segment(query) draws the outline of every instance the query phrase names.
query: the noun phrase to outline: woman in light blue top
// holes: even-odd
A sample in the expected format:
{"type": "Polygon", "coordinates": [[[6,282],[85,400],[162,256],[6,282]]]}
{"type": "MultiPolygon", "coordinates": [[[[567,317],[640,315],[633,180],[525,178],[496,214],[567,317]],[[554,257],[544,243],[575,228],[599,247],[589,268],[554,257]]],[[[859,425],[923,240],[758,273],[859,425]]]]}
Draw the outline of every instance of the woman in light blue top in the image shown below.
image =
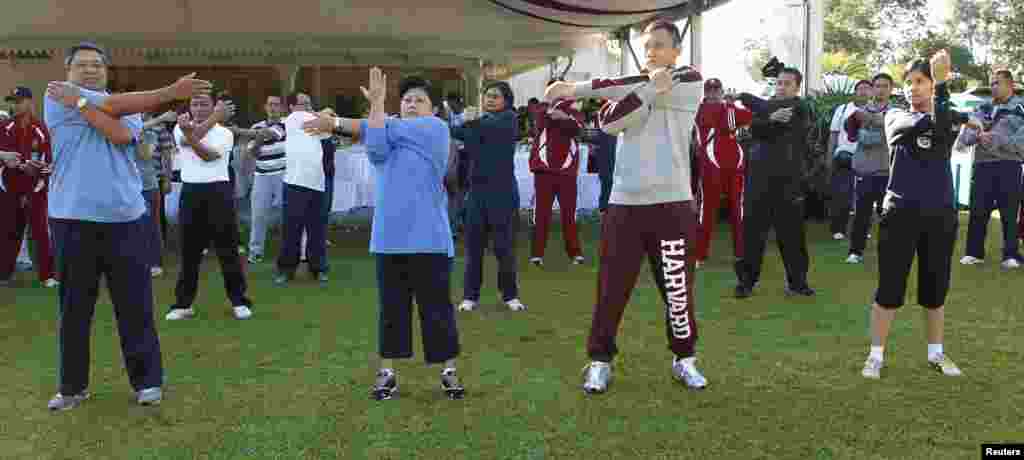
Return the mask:
{"type": "Polygon", "coordinates": [[[304,125],[304,129],[319,132],[340,130],[363,138],[376,175],[375,204],[370,249],[377,257],[377,274],[380,304],[379,346],[382,362],[371,395],[376,400],[392,399],[398,387],[392,360],[412,358],[412,298],[418,303],[425,357],[427,364],[445,363],[441,378],[441,388],[450,399],[461,399],[465,392],[455,373],[455,358],[460,350],[453,305],[450,300],[450,278],[454,246],[447,213],[448,203],[443,184],[447,168],[451,140],[447,123],[433,115],[430,83],[419,77],[408,77],[399,84],[401,98],[401,118],[388,118],[384,109],[386,97],[386,76],[377,68],[371,70],[369,89],[362,89],[372,106],[369,119],[351,120],[321,115],[304,125]]]}

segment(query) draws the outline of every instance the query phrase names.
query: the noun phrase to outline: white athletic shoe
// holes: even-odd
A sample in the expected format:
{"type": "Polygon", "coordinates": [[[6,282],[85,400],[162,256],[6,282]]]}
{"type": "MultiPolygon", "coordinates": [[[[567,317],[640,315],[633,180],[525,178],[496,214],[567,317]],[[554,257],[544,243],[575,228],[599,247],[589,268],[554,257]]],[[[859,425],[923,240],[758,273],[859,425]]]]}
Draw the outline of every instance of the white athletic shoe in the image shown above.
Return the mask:
{"type": "Polygon", "coordinates": [[[838,233],[833,234],[833,239],[839,241],[837,240],[841,240],[845,239],[845,235],[842,233],[838,233]]]}
{"type": "Polygon", "coordinates": [[[53,288],[58,287],[60,283],[56,279],[52,278],[49,278],[43,283],[44,287],[49,288],[53,288]]]}
{"type": "Polygon", "coordinates": [[[695,262],[695,268],[698,269],[702,269],[704,266],[705,262],[699,260],[695,262]]]}
{"type": "Polygon", "coordinates": [[[465,311],[467,312],[475,310],[478,304],[476,301],[466,299],[461,302],[457,308],[458,311],[465,311]]]}
{"type": "Polygon", "coordinates": [[[866,361],[863,368],[862,372],[862,376],[869,379],[880,379],[880,371],[883,366],[883,361],[870,357],[866,361]]]}
{"type": "Polygon", "coordinates": [[[975,265],[984,263],[984,260],[971,256],[965,256],[959,261],[963,265],[975,265]]]}
{"type": "Polygon", "coordinates": [[[1001,265],[1002,268],[1011,270],[1020,268],[1020,263],[1015,259],[1011,258],[1003,261],[1001,265]]]}
{"type": "Polygon", "coordinates": [[[511,311],[522,311],[528,308],[517,298],[515,299],[509,300],[506,304],[511,311]]]}
{"type": "Polygon", "coordinates": [[[233,313],[235,318],[239,320],[243,320],[248,319],[252,316],[251,310],[247,306],[243,305],[241,306],[237,306],[233,307],[233,313]]]}
{"type": "Polygon", "coordinates": [[[592,361],[584,370],[584,378],[583,389],[586,394],[598,394],[606,392],[612,379],[612,371],[609,363],[597,361],[592,361]]]}
{"type": "Polygon", "coordinates": [[[195,312],[193,308],[182,309],[178,308],[174,308],[166,314],[165,319],[171,321],[190,319],[195,316],[195,312]]]}
{"type": "Polygon", "coordinates": [[[162,268],[163,267],[151,267],[151,277],[155,278],[160,277],[162,276],[164,272],[162,268]]]}
{"type": "Polygon", "coordinates": [[[582,256],[577,256],[573,258],[573,264],[578,265],[582,265],[585,261],[584,257],[582,256]]]}
{"type": "Polygon", "coordinates": [[[863,257],[859,255],[855,254],[850,254],[846,260],[845,262],[848,264],[859,264],[863,262],[863,257]]]}
{"type": "Polygon", "coordinates": [[[543,266],[543,259],[539,257],[532,257],[529,259],[529,263],[533,265],[538,267],[543,266]]]}
{"type": "Polygon", "coordinates": [[[692,389],[703,389],[707,387],[708,383],[706,379],[693,364],[689,364],[685,361],[681,359],[674,359],[672,365],[672,374],[675,379],[683,383],[688,387],[692,389]]]}
{"type": "Polygon", "coordinates": [[[928,361],[931,367],[936,370],[947,376],[955,377],[962,376],[962,372],[953,361],[943,354],[936,354],[938,355],[929,356],[928,361]]]}

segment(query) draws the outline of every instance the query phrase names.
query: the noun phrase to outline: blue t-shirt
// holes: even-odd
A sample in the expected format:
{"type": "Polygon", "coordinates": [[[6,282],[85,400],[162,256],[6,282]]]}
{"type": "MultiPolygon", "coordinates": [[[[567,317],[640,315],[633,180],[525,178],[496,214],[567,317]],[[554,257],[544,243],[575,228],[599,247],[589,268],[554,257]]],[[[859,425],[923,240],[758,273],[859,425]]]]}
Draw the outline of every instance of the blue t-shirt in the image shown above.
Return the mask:
{"type": "MultiPolygon", "coordinates": [[[[49,185],[48,208],[50,218],[78,220],[105,223],[130,222],[138,219],[147,211],[142,192],[142,180],[136,162],[136,150],[143,123],[139,113],[123,117],[120,122],[132,131],[134,141],[125,145],[115,145],[89,124],[76,107],[69,108],[47,96],[44,102],[44,120],[52,136],[53,170],[49,185]]],[[[101,105],[110,94],[81,88],[81,95],[94,105],[101,105]]]]}
{"type": "Polygon", "coordinates": [[[375,204],[370,246],[370,252],[378,254],[444,254],[454,258],[454,247],[448,216],[448,198],[442,184],[446,173],[451,139],[448,127],[442,119],[431,116],[407,119],[387,119],[384,128],[369,128],[365,119],[361,124],[369,159],[376,172],[375,204]]]}

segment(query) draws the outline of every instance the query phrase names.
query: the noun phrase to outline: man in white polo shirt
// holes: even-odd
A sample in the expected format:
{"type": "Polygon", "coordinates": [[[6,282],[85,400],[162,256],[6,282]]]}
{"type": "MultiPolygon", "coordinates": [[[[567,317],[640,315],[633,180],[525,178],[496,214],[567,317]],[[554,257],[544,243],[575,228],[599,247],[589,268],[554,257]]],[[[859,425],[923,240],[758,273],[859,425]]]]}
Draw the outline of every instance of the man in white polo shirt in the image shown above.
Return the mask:
{"type": "Polygon", "coordinates": [[[230,117],[233,108],[222,102],[215,106],[211,97],[204,95],[191,98],[190,113],[180,116],[174,132],[175,141],[178,146],[182,185],[179,221],[182,242],[181,267],[176,288],[176,301],[165,318],[169,320],[179,320],[193,317],[195,313],[192,307],[198,286],[199,269],[204,249],[212,243],[220,262],[226,290],[233,307],[233,313],[236,319],[250,318],[252,302],[245,296],[247,286],[238,251],[239,237],[237,213],[234,201],[234,190],[228,171],[229,156],[234,144],[234,137],[231,131],[219,123],[230,117]]]}
{"type": "Polygon", "coordinates": [[[285,146],[286,170],[285,174],[283,242],[279,255],[274,283],[280,285],[293,278],[300,261],[300,255],[305,251],[310,271],[320,282],[327,282],[326,245],[326,220],[323,213],[327,197],[327,175],[323,141],[330,137],[325,135],[308,135],[302,128],[303,123],[316,118],[312,111],[312,104],[309,96],[303,93],[295,93],[288,96],[288,102],[291,113],[284,121],[286,131],[285,146]],[[301,241],[304,231],[309,236],[306,251],[301,249],[301,241]]]}

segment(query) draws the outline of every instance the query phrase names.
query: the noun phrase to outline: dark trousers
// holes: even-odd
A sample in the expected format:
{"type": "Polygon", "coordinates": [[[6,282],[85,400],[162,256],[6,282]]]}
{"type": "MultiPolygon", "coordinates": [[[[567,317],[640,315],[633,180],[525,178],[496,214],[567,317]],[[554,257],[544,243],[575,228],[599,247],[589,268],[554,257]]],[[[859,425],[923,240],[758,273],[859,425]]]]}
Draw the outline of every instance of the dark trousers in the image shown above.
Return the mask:
{"type": "Polygon", "coordinates": [[[576,214],[578,186],[576,176],[540,173],[535,175],[535,210],[536,226],[533,237],[531,257],[544,257],[552,215],[553,204],[556,198],[559,202],[564,244],[567,255],[571,258],[581,255],[576,219],[576,214]]]}
{"type": "Polygon", "coordinates": [[[10,279],[15,270],[17,257],[22,245],[26,225],[30,227],[32,239],[35,243],[34,249],[39,281],[44,281],[57,276],[54,270],[53,254],[48,226],[48,198],[46,190],[23,194],[0,190],[0,280],[10,279]]]}
{"type": "Polygon", "coordinates": [[[176,304],[173,308],[190,308],[195,299],[198,287],[199,272],[204,250],[212,245],[218,257],[227,294],[233,306],[252,306],[251,300],[246,297],[247,285],[238,250],[239,233],[233,186],[229,181],[197,184],[185,183],[182,188],[179,215],[179,223],[181,239],[181,266],[176,288],[176,304]]]}
{"type": "Polygon", "coordinates": [[[806,243],[804,224],[803,197],[798,184],[798,179],[790,178],[760,178],[748,173],[744,196],[744,259],[737,264],[737,275],[741,284],[752,287],[759,282],[768,232],[774,226],[776,239],[786,271],[788,285],[792,287],[802,287],[807,285],[807,274],[809,266],[809,259],[806,243]]]}
{"type": "Polygon", "coordinates": [[[830,232],[846,234],[851,210],[854,193],[854,184],[855,176],[851,168],[835,168],[831,178],[831,186],[832,196],[830,210],[830,232]]]}
{"type": "Polygon", "coordinates": [[[876,208],[883,202],[889,176],[866,176],[856,178],[856,209],[850,236],[850,249],[849,253],[862,256],[866,245],[866,239],[871,227],[872,217],[876,208]]]}
{"type": "Polygon", "coordinates": [[[326,193],[286,183],[283,198],[284,214],[283,233],[283,240],[277,264],[279,272],[287,274],[294,274],[300,262],[302,232],[307,232],[307,247],[306,254],[311,272],[318,273],[326,271],[326,220],[324,214],[326,193]]]}
{"type": "Polygon", "coordinates": [[[957,210],[951,208],[930,210],[907,208],[893,208],[885,212],[879,224],[878,263],[879,286],[875,295],[875,302],[882,307],[894,309],[904,305],[908,278],[916,255],[917,258],[917,275],[918,303],[925,308],[936,308],[944,305],[950,285],[952,258],[959,223],[957,210]]]}
{"type": "Polygon", "coordinates": [[[445,254],[377,254],[377,277],[380,306],[379,317],[379,352],[383,359],[404,359],[413,357],[413,344],[412,303],[414,298],[418,306],[423,347],[426,363],[441,363],[456,357],[460,351],[459,338],[454,310],[450,297],[450,278],[453,260],[445,254]]]}
{"type": "Polygon", "coordinates": [[[501,207],[488,207],[483,200],[472,197],[472,193],[467,201],[465,235],[465,263],[464,300],[479,301],[482,282],[483,259],[485,247],[490,246],[498,262],[498,287],[502,294],[503,301],[508,301],[518,298],[517,270],[514,246],[515,240],[516,209],[501,207]]]}
{"type": "Polygon", "coordinates": [[[137,391],[147,388],[162,386],[163,378],[160,345],[153,315],[153,294],[148,262],[144,256],[147,245],[147,231],[142,219],[126,223],[101,223],[53,219],[51,223],[58,250],[57,258],[62,279],[59,288],[59,393],[67,395],[79,394],[89,386],[91,326],[98,294],[100,276],[105,276],[116,319],[124,363],[132,388],[137,391]]]}
{"type": "Polygon", "coordinates": [[[163,238],[160,220],[160,211],[161,193],[158,189],[142,191],[146,201],[147,211],[144,220],[147,227],[149,244],[147,253],[150,257],[147,259],[152,267],[162,267],[163,238]]]}
{"type": "Polygon", "coordinates": [[[970,217],[967,237],[966,254],[981,259],[985,259],[985,243],[988,225],[993,209],[999,209],[1004,239],[1002,259],[1019,259],[1017,231],[1017,217],[1022,196],[1021,179],[1021,163],[1014,161],[979,162],[974,165],[971,189],[970,206],[970,217]]]}
{"type": "Polygon", "coordinates": [[[610,362],[617,352],[616,335],[625,309],[637,280],[645,254],[665,306],[666,331],[670,350],[678,357],[684,358],[694,356],[697,334],[693,274],[697,228],[697,213],[692,207],[692,202],[673,202],[653,205],[638,206],[610,205],[602,222],[602,235],[598,289],[587,346],[588,354],[592,360],[610,362]]]}

